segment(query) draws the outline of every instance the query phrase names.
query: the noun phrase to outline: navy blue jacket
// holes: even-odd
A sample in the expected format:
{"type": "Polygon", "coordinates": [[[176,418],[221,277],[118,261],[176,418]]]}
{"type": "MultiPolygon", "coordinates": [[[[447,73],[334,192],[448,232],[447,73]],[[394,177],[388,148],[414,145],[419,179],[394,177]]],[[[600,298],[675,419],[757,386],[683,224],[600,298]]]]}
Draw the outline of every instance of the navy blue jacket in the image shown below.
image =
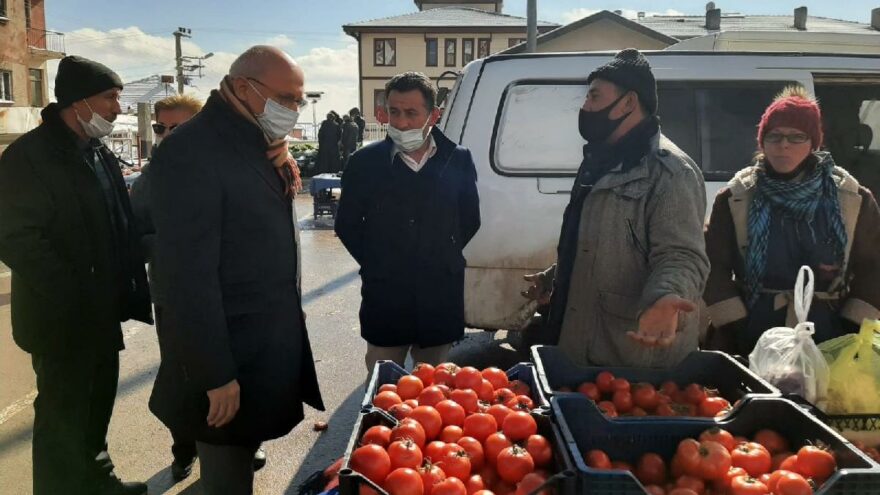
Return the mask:
{"type": "Polygon", "coordinates": [[[438,149],[418,173],[411,170],[394,151],[394,144],[390,138],[369,145],[353,154],[342,180],[342,195],[335,223],[335,230],[342,242],[361,267],[362,301],[360,312],[361,336],[370,343],[379,346],[397,346],[415,344],[425,347],[451,343],[461,338],[464,331],[464,270],[466,262],[461,252],[480,227],[480,218],[475,167],[469,150],[453,143],[435,127],[431,132],[438,149]]]}

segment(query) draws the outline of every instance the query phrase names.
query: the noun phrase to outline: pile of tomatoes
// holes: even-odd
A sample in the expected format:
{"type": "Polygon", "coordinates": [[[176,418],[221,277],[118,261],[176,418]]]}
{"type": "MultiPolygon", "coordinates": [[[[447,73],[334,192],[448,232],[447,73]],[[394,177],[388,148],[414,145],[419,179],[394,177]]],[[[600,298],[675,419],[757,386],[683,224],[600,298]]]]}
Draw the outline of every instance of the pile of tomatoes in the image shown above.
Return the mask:
{"type": "Polygon", "coordinates": [[[880,450],[877,449],[880,445],[873,447],[866,446],[865,442],[859,441],[853,441],[854,445],[874,461],[880,464],[880,450]]]}
{"type": "MultiPolygon", "coordinates": [[[[375,425],[365,431],[349,460],[350,467],[393,495],[526,495],[541,487],[551,475],[554,457],[551,442],[538,432],[538,425],[530,410],[534,407],[528,386],[522,382],[510,381],[504,371],[494,367],[481,370],[444,363],[435,367],[420,362],[410,375],[402,376],[396,385],[384,385],[374,398],[373,405],[392,414],[398,421],[394,427],[375,425]]],[[[375,491],[362,484],[361,495],[375,491]]]]}
{"type": "Polygon", "coordinates": [[[578,392],[595,402],[603,413],[609,417],[630,416],[634,417],[645,416],[687,416],[714,417],[726,415],[732,409],[729,401],[719,396],[715,390],[693,383],[681,388],[675,381],[666,381],[658,388],[649,383],[639,383],[631,384],[628,379],[615,377],[610,371],[602,371],[596,377],[595,382],[586,381],[575,387],[561,387],[559,392],[578,392]]]}
{"type": "Polygon", "coordinates": [[[767,429],[758,431],[751,440],[734,436],[726,430],[716,427],[705,431],[696,439],[686,439],[680,442],[674,455],[668,465],[662,457],[654,453],[647,453],[641,456],[635,466],[619,461],[612,461],[602,450],[591,450],[584,454],[585,464],[596,469],[614,469],[631,471],[644,485],[649,495],[808,495],[833,475],[837,468],[835,457],[830,450],[820,445],[805,445],[796,452],[791,452],[789,442],[777,432],[767,429]]]}

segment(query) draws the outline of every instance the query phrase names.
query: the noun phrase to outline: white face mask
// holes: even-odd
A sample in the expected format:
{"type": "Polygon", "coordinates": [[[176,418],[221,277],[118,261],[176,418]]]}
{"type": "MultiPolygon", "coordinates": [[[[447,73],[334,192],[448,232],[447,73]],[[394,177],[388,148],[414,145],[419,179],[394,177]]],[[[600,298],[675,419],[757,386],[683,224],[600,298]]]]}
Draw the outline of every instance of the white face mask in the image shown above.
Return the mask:
{"type": "Polygon", "coordinates": [[[406,152],[412,152],[417,150],[422,147],[427,139],[427,136],[423,133],[428,124],[429,118],[421,128],[404,131],[398,129],[388,124],[387,132],[397,147],[406,152]]]}
{"type": "Polygon", "coordinates": [[[264,97],[249,80],[248,83],[255,92],[265,101],[265,106],[262,114],[254,115],[266,135],[273,140],[278,140],[283,138],[293,131],[298,121],[299,113],[284,106],[271,99],[264,97]]]}
{"type": "Polygon", "coordinates": [[[92,138],[101,138],[111,134],[114,128],[114,123],[108,121],[92,110],[90,106],[86,100],[83,100],[92,113],[90,121],[86,122],[76,113],[77,120],[81,125],[86,135],[92,138]]]}

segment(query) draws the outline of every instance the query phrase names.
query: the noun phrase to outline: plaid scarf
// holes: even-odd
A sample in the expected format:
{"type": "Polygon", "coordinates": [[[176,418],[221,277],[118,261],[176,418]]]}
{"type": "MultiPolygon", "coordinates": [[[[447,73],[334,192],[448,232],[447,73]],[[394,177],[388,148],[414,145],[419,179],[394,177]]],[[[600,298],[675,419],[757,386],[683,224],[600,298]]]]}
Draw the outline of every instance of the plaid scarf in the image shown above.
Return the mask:
{"type": "Polygon", "coordinates": [[[748,294],[748,307],[753,307],[761,294],[763,277],[766,266],[771,220],[771,211],[777,211],[798,221],[806,222],[815,240],[815,233],[812,225],[816,212],[821,205],[835,242],[835,256],[839,259],[842,270],[845,247],[848,241],[841,212],[837,186],[834,181],[832,173],[834,164],[832,160],[826,159],[819,162],[811,173],[800,182],[780,180],[767,176],[764,162],[758,165],[758,173],[757,189],[749,210],[747,227],[749,240],[745,263],[745,281],[748,294]]]}
{"type": "MultiPolygon", "coordinates": [[[[264,134],[267,142],[267,149],[266,156],[272,163],[284,186],[285,194],[290,197],[294,197],[296,193],[302,189],[302,182],[300,172],[295,159],[290,155],[285,138],[274,141],[264,134]]],[[[258,127],[260,127],[258,122],[254,116],[233,92],[228,75],[220,82],[220,88],[217,94],[239,114],[258,127]]]]}

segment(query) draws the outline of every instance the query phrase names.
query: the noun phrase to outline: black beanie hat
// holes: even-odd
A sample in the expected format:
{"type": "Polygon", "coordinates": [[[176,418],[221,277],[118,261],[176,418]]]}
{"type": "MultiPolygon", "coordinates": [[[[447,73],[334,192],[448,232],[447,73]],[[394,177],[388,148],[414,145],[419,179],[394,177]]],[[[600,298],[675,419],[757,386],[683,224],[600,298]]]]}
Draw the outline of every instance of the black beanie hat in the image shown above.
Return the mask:
{"type": "Polygon", "coordinates": [[[640,101],[646,108],[651,115],[656,114],[658,103],[656,82],[649,63],[642,53],[633,48],[628,48],[621,51],[608,63],[594,70],[589,76],[587,81],[588,85],[595,79],[602,79],[613,83],[625,89],[636,92],[640,101]]]}
{"type": "Polygon", "coordinates": [[[60,61],[55,81],[54,91],[59,106],[64,108],[79,100],[90,97],[114,87],[122,89],[123,85],[122,81],[116,73],[103,64],[78,56],[66,56],[60,61]]]}

